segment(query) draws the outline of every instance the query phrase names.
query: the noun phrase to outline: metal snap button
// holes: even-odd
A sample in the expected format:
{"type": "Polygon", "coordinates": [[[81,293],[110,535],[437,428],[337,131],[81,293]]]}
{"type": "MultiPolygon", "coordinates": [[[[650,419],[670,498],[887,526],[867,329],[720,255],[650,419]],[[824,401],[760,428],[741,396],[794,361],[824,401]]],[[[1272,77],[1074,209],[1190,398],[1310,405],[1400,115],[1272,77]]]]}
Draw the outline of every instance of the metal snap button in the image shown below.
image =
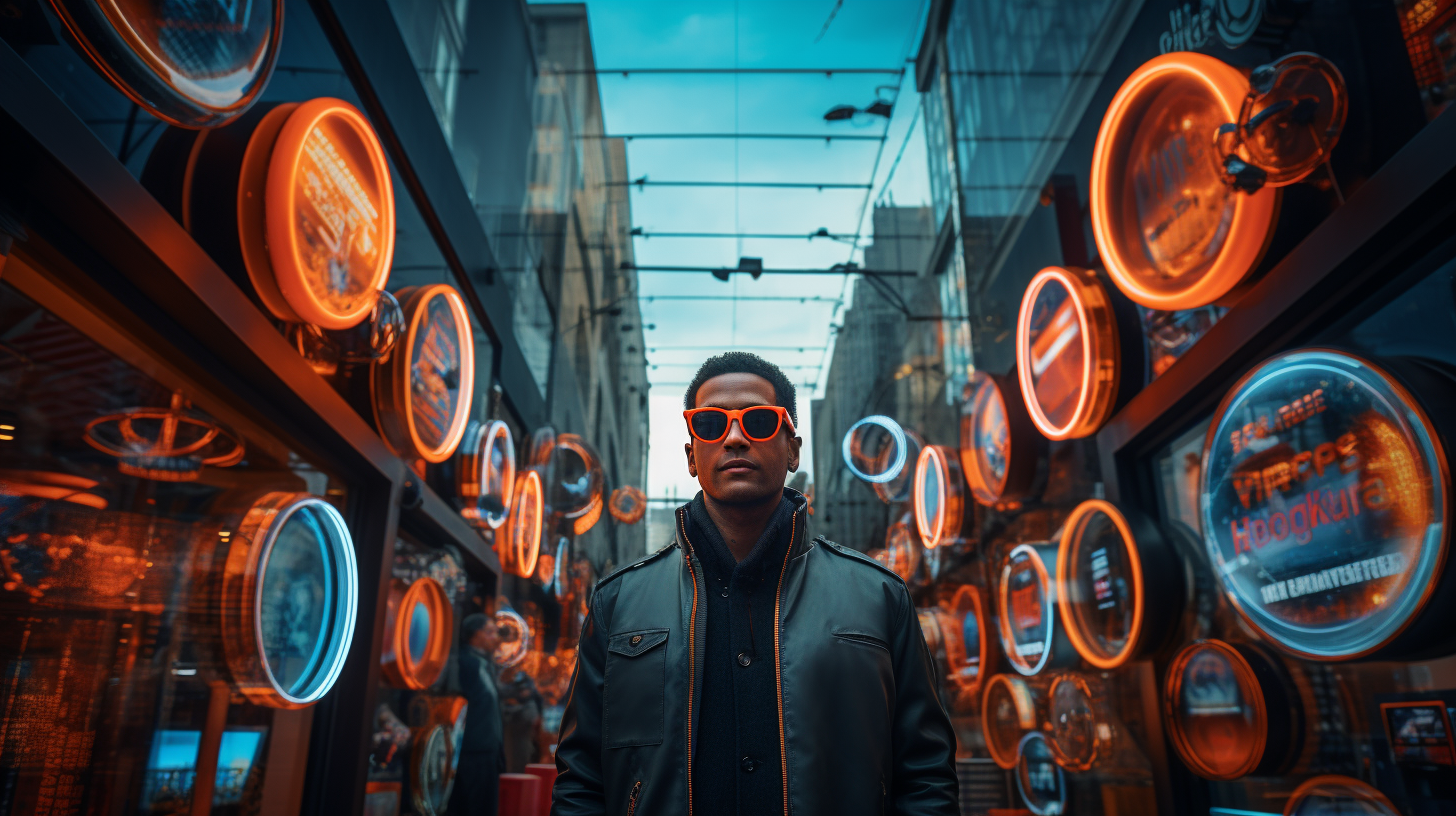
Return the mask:
{"type": "Polygon", "coordinates": [[[739,653],[737,656],[737,660],[740,666],[747,667],[752,663],[751,658],[745,653],[739,653]]]}
{"type": "Polygon", "coordinates": [[[642,639],[642,635],[634,635],[630,640],[631,645],[637,645],[642,639]]]}
{"type": "Polygon", "coordinates": [[[754,771],[757,766],[752,758],[744,756],[741,761],[741,766],[744,771],[750,773],[754,771]]]}

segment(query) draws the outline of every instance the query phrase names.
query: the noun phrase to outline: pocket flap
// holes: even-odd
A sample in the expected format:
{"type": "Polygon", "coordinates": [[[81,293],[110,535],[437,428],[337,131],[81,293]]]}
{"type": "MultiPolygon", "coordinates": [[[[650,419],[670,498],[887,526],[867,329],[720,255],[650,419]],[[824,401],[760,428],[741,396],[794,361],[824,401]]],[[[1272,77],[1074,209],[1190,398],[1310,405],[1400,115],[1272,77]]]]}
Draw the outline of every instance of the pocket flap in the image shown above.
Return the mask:
{"type": "Polygon", "coordinates": [[[648,629],[621,633],[613,635],[609,638],[608,651],[628,657],[635,657],[665,642],[668,636],[668,629],[648,629]]]}

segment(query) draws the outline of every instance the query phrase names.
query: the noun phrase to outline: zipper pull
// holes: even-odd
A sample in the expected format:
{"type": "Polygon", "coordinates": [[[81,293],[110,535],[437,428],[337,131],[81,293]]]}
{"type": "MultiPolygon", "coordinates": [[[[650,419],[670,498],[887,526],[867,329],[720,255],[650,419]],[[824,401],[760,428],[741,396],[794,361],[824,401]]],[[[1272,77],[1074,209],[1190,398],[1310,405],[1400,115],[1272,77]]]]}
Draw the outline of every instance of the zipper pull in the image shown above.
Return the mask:
{"type": "Polygon", "coordinates": [[[629,795],[627,811],[625,816],[634,816],[635,811],[638,803],[642,782],[639,780],[634,783],[629,795]]]}

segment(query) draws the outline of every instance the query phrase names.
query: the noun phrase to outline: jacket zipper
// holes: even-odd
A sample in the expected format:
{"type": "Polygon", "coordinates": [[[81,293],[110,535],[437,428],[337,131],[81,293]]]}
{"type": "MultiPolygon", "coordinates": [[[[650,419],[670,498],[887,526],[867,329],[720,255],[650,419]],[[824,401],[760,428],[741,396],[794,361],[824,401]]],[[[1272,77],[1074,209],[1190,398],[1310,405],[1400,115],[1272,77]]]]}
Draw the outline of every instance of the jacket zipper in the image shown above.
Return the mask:
{"type": "MultiPolygon", "coordinates": [[[[693,702],[695,687],[695,649],[696,615],[698,603],[698,588],[696,571],[692,567],[690,550],[692,545],[686,533],[684,521],[685,510],[680,510],[678,514],[679,529],[684,543],[685,563],[693,583],[693,596],[690,615],[688,636],[689,656],[689,690],[687,702],[686,735],[686,769],[688,806],[687,810],[688,816],[692,816],[692,770],[693,748],[692,732],[693,718],[693,702]]],[[[630,816],[635,805],[635,798],[629,807],[628,816],[630,816]]]]}
{"type": "Polygon", "coordinates": [[[642,782],[639,780],[634,783],[629,795],[626,816],[633,816],[637,806],[642,785],[642,782]]]}
{"type": "Polygon", "coordinates": [[[789,816],[788,780],[783,695],[780,640],[781,618],[780,619],[783,583],[789,561],[793,553],[798,531],[799,511],[795,510],[791,527],[791,536],[779,578],[775,600],[774,621],[774,654],[781,765],[784,814],[789,816]]]}

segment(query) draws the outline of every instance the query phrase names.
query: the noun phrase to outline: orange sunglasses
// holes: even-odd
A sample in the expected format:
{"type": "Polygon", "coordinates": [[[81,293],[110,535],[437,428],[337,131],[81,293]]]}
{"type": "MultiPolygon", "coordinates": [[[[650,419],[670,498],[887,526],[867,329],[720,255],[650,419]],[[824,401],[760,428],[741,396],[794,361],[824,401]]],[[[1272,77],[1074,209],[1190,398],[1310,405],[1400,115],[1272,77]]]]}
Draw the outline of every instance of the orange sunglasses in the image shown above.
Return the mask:
{"type": "Polygon", "coordinates": [[[753,406],[745,408],[732,410],[714,407],[707,407],[687,410],[683,412],[690,434],[695,438],[706,443],[716,443],[726,437],[733,421],[737,420],[745,436],[754,442],[764,442],[773,438],[786,422],[792,434],[794,426],[786,408],[781,406],[753,406]]]}

